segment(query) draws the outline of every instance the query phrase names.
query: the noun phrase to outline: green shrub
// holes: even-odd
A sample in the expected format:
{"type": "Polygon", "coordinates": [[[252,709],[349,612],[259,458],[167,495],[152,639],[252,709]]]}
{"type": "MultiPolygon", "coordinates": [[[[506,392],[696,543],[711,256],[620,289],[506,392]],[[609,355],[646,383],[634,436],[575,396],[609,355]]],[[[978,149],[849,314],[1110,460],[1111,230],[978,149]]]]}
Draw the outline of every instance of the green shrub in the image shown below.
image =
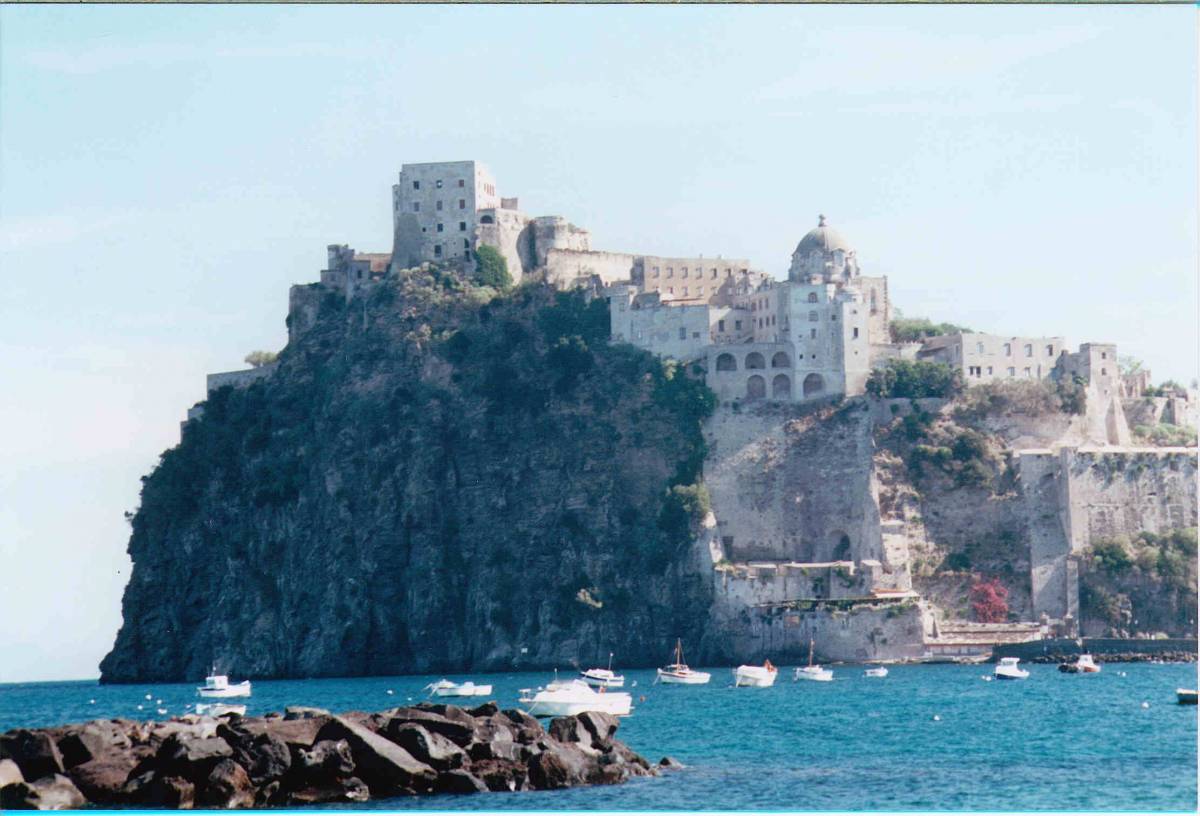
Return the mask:
{"type": "Polygon", "coordinates": [[[889,360],[885,366],[873,370],[869,376],[866,385],[867,394],[880,398],[937,398],[950,399],[961,393],[966,388],[960,371],[945,363],[924,361],[889,360]]]}
{"type": "Polygon", "coordinates": [[[1119,574],[1125,572],[1133,565],[1133,561],[1128,550],[1127,542],[1120,537],[1115,538],[1099,539],[1091,544],[1092,556],[1098,567],[1111,574],[1119,574]]]}
{"type": "Polygon", "coordinates": [[[508,291],[512,286],[512,278],[508,270],[506,259],[498,250],[488,245],[480,245],[475,254],[476,267],[473,279],[478,285],[491,287],[502,292],[508,291]]]}
{"type": "Polygon", "coordinates": [[[932,323],[928,318],[910,318],[896,317],[891,322],[889,328],[892,342],[918,342],[929,337],[960,333],[972,333],[971,329],[949,323],[932,323]]]}

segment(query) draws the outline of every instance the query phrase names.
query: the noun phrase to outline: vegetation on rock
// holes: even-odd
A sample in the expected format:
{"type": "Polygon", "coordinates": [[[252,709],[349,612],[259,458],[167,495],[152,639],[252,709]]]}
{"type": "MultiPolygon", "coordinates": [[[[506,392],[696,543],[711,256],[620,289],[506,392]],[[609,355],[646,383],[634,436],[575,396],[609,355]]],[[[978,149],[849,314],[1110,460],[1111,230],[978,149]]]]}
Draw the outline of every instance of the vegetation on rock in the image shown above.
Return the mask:
{"type": "Polygon", "coordinates": [[[936,398],[951,399],[963,392],[965,385],[960,371],[945,363],[924,361],[889,360],[886,365],[872,370],[865,385],[867,394],[879,398],[936,398]]]}
{"type": "Polygon", "coordinates": [[[949,323],[934,323],[926,318],[906,318],[897,313],[890,323],[891,342],[899,343],[918,342],[929,337],[960,333],[972,333],[971,329],[949,323]]]}
{"type": "Polygon", "coordinates": [[[512,287],[512,278],[507,266],[507,262],[503,255],[493,247],[482,243],[475,252],[476,266],[474,280],[478,285],[489,287],[504,292],[512,287]]]}
{"type": "Polygon", "coordinates": [[[1197,531],[1194,527],[1175,530],[1158,535],[1145,531],[1131,538],[1124,536],[1096,539],[1081,560],[1081,614],[1085,621],[1091,620],[1114,632],[1150,632],[1163,631],[1174,634],[1194,633],[1197,601],[1197,531]]]}

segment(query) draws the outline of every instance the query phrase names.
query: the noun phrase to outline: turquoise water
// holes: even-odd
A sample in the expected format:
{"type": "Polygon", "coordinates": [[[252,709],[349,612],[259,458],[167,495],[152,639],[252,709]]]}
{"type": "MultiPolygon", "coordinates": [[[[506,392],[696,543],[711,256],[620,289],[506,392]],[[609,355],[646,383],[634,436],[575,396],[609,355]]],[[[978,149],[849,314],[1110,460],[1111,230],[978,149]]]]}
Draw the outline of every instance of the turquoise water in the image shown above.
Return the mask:
{"type": "MultiPolygon", "coordinates": [[[[1196,665],[1110,664],[1097,676],[1064,675],[1051,665],[1032,665],[1029,681],[983,682],[991,667],[937,665],[893,667],[887,679],[864,679],[861,667],[836,667],[833,683],[792,683],[790,667],[772,689],[732,689],[729,669],[713,669],[713,683],[700,687],[654,686],[652,671],[625,672],[635,703],[634,715],[622,721],[619,737],[653,762],[668,754],[689,766],[682,772],[620,786],[547,792],[393,800],[368,804],[379,808],[482,809],[1036,810],[1195,810],[1197,806],[1197,708],[1176,705],[1175,687],[1196,687],[1196,665]]],[[[101,717],[158,718],[156,699],[174,715],[196,701],[195,684],[102,686],[93,682],[0,684],[0,730],[75,722],[101,717]]],[[[422,699],[421,688],[436,676],[255,682],[247,714],[257,714],[295,704],[344,710],[378,710],[422,699]]],[[[550,673],[474,675],[495,685],[493,698],[505,707],[516,705],[518,690],[552,680],[550,673]]]]}

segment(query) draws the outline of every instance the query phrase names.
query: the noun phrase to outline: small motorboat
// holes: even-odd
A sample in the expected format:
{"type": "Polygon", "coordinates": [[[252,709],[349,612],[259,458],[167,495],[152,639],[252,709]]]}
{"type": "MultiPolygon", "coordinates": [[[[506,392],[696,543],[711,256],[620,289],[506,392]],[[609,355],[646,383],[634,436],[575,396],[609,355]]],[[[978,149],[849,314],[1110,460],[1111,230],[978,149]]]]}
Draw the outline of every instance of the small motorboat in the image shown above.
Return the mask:
{"type": "Polygon", "coordinates": [[[888,673],[888,669],[885,667],[873,667],[865,670],[864,675],[866,677],[871,677],[880,678],[887,677],[888,673]]]}
{"type": "Polygon", "coordinates": [[[1195,688],[1191,690],[1187,689],[1179,688],[1176,690],[1177,702],[1182,705],[1197,705],[1197,698],[1198,692],[1195,688]]]}
{"type": "Polygon", "coordinates": [[[423,690],[430,690],[431,696],[448,697],[475,697],[492,695],[492,684],[478,685],[471,681],[459,684],[453,682],[446,679],[442,679],[426,686],[423,690]]]}
{"type": "Polygon", "coordinates": [[[247,680],[231,685],[227,676],[216,674],[214,666],[211,674],[206,677],[204,686],[196,688],[199,696],[206,698],[224,698],[247,697],[251,695],[251,683],[247,680]]]}
{"type": "Polygon", "coordinates": [[[216,717],[231,715],[244,716],[247,707],[243,704],[236,704],[214,703],[208,704],[202,703],[198,703],[195,708],[196,714],[207,716],[216,717]]]}
{"type": "Polygon", "coordinates": [[[814,663],[814,640],[810,638],[809,662],[807,666],[796,668],[793,677],[794,682],[802,680],[822,682],[830,682],[834,679],[832,670],[823,668],[821,666],[814,663]]]}
{"type": "Polygon", "coordinates": [[[681,643],[681,639],[677,639],[677,643],[673,656],[674,662],[664,668],[658,668],[655,683],[700,685],[709,683],[711,678],[709,673],[691,670],[684,661],[681,643]]]}
{"type": "Polygon", "coordinates": [[[632,698],[629,693],[619,692],[608,693],[604,687],[594,689],[582,680],[574,679],[566,682],[553,682],[537,690],[523,689],[519,701],[526,707],[529,714],[539,717],[569,716],[591,711],[601,712],[617,716],[628,716],[632,710],[632,698]]]}
{"type": "Polygon", "coordinates": [[[999,680],[1020,680],[1027,679],[1030,674],[1027,670],[1020,669],[1018,665],[1020,658],[1012,657],[1002,657],[1000,660],[993,673],[994,677],[999,680]]]}
{"type": "Polygon", "coordinates": [[[762,666],[742,665],[734,669],[735,687],[756,687],[763,688],[773,686],[779,671],[767,659],[762,666]]]}
{"type": "Polygon", "coordinates": [[[611,671],[613,655],[611,652],[607,669],[593,668],[581,672],[581,678],[589,685],[594,687],[619,688],[624,686],[624,677],[611,671]]]}
{"type": "Polygon", "coordinates": [[[1058,666],[1060,672],[1082,674],[1099,673],[1102,667],[1096,664],[1090,654],[1080,654],[1075,663],[1063,663],[1058,666]]]}

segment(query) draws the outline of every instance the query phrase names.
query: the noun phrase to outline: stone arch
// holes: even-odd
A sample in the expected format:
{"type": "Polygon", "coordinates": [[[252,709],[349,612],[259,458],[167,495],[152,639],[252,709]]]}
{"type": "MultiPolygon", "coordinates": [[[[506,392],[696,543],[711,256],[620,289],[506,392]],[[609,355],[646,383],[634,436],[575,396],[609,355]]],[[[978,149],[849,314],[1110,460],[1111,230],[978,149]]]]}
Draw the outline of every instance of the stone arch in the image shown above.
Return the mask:
{"type": "Polygon", "coordinates": [[[823,378],[818,373],[809,373],[803,381],[803,396],[807,398],[820,395],[825,391],[825,384],[823,378]]]}
{"type": "Polygon", "coordinates": [[[737,371],[736,357],[728,352],[719,354],[716,361],[716,371],[737,371]]]}
{"type": "Polygon", "coordinates": [[[792,396],[792,390],[791,379],[785,374],[778,374],[773,378],[772,385],[772,399],[779,400],[791,400],[792,396]]]}
{"type": "Polygon", "coordinates": [[[766,395],[766,383],[764,377],[757,375],[753,375],[747,379],[747,399],[752,400],[763,399],[766,395]]]}
{"type": "Polygon", "coordinates": [[[765,368],[765,360],[762,354],[758,352],[750,352],[745,359],[745,369],[761,369],[765,368]]]}
{"type": "Polygon", "coordinates": [[[789,355],[785,351],[781,351],[774,354],[771,361],[771,368],[791,368],[791,363],[789,355]]]}
{"type": "Polygon", "coordinates": [[[480,223],[485,224],[493,224],[494,220],[493,216],[489,215],[483,215],[480,219],[480,223]]]}

